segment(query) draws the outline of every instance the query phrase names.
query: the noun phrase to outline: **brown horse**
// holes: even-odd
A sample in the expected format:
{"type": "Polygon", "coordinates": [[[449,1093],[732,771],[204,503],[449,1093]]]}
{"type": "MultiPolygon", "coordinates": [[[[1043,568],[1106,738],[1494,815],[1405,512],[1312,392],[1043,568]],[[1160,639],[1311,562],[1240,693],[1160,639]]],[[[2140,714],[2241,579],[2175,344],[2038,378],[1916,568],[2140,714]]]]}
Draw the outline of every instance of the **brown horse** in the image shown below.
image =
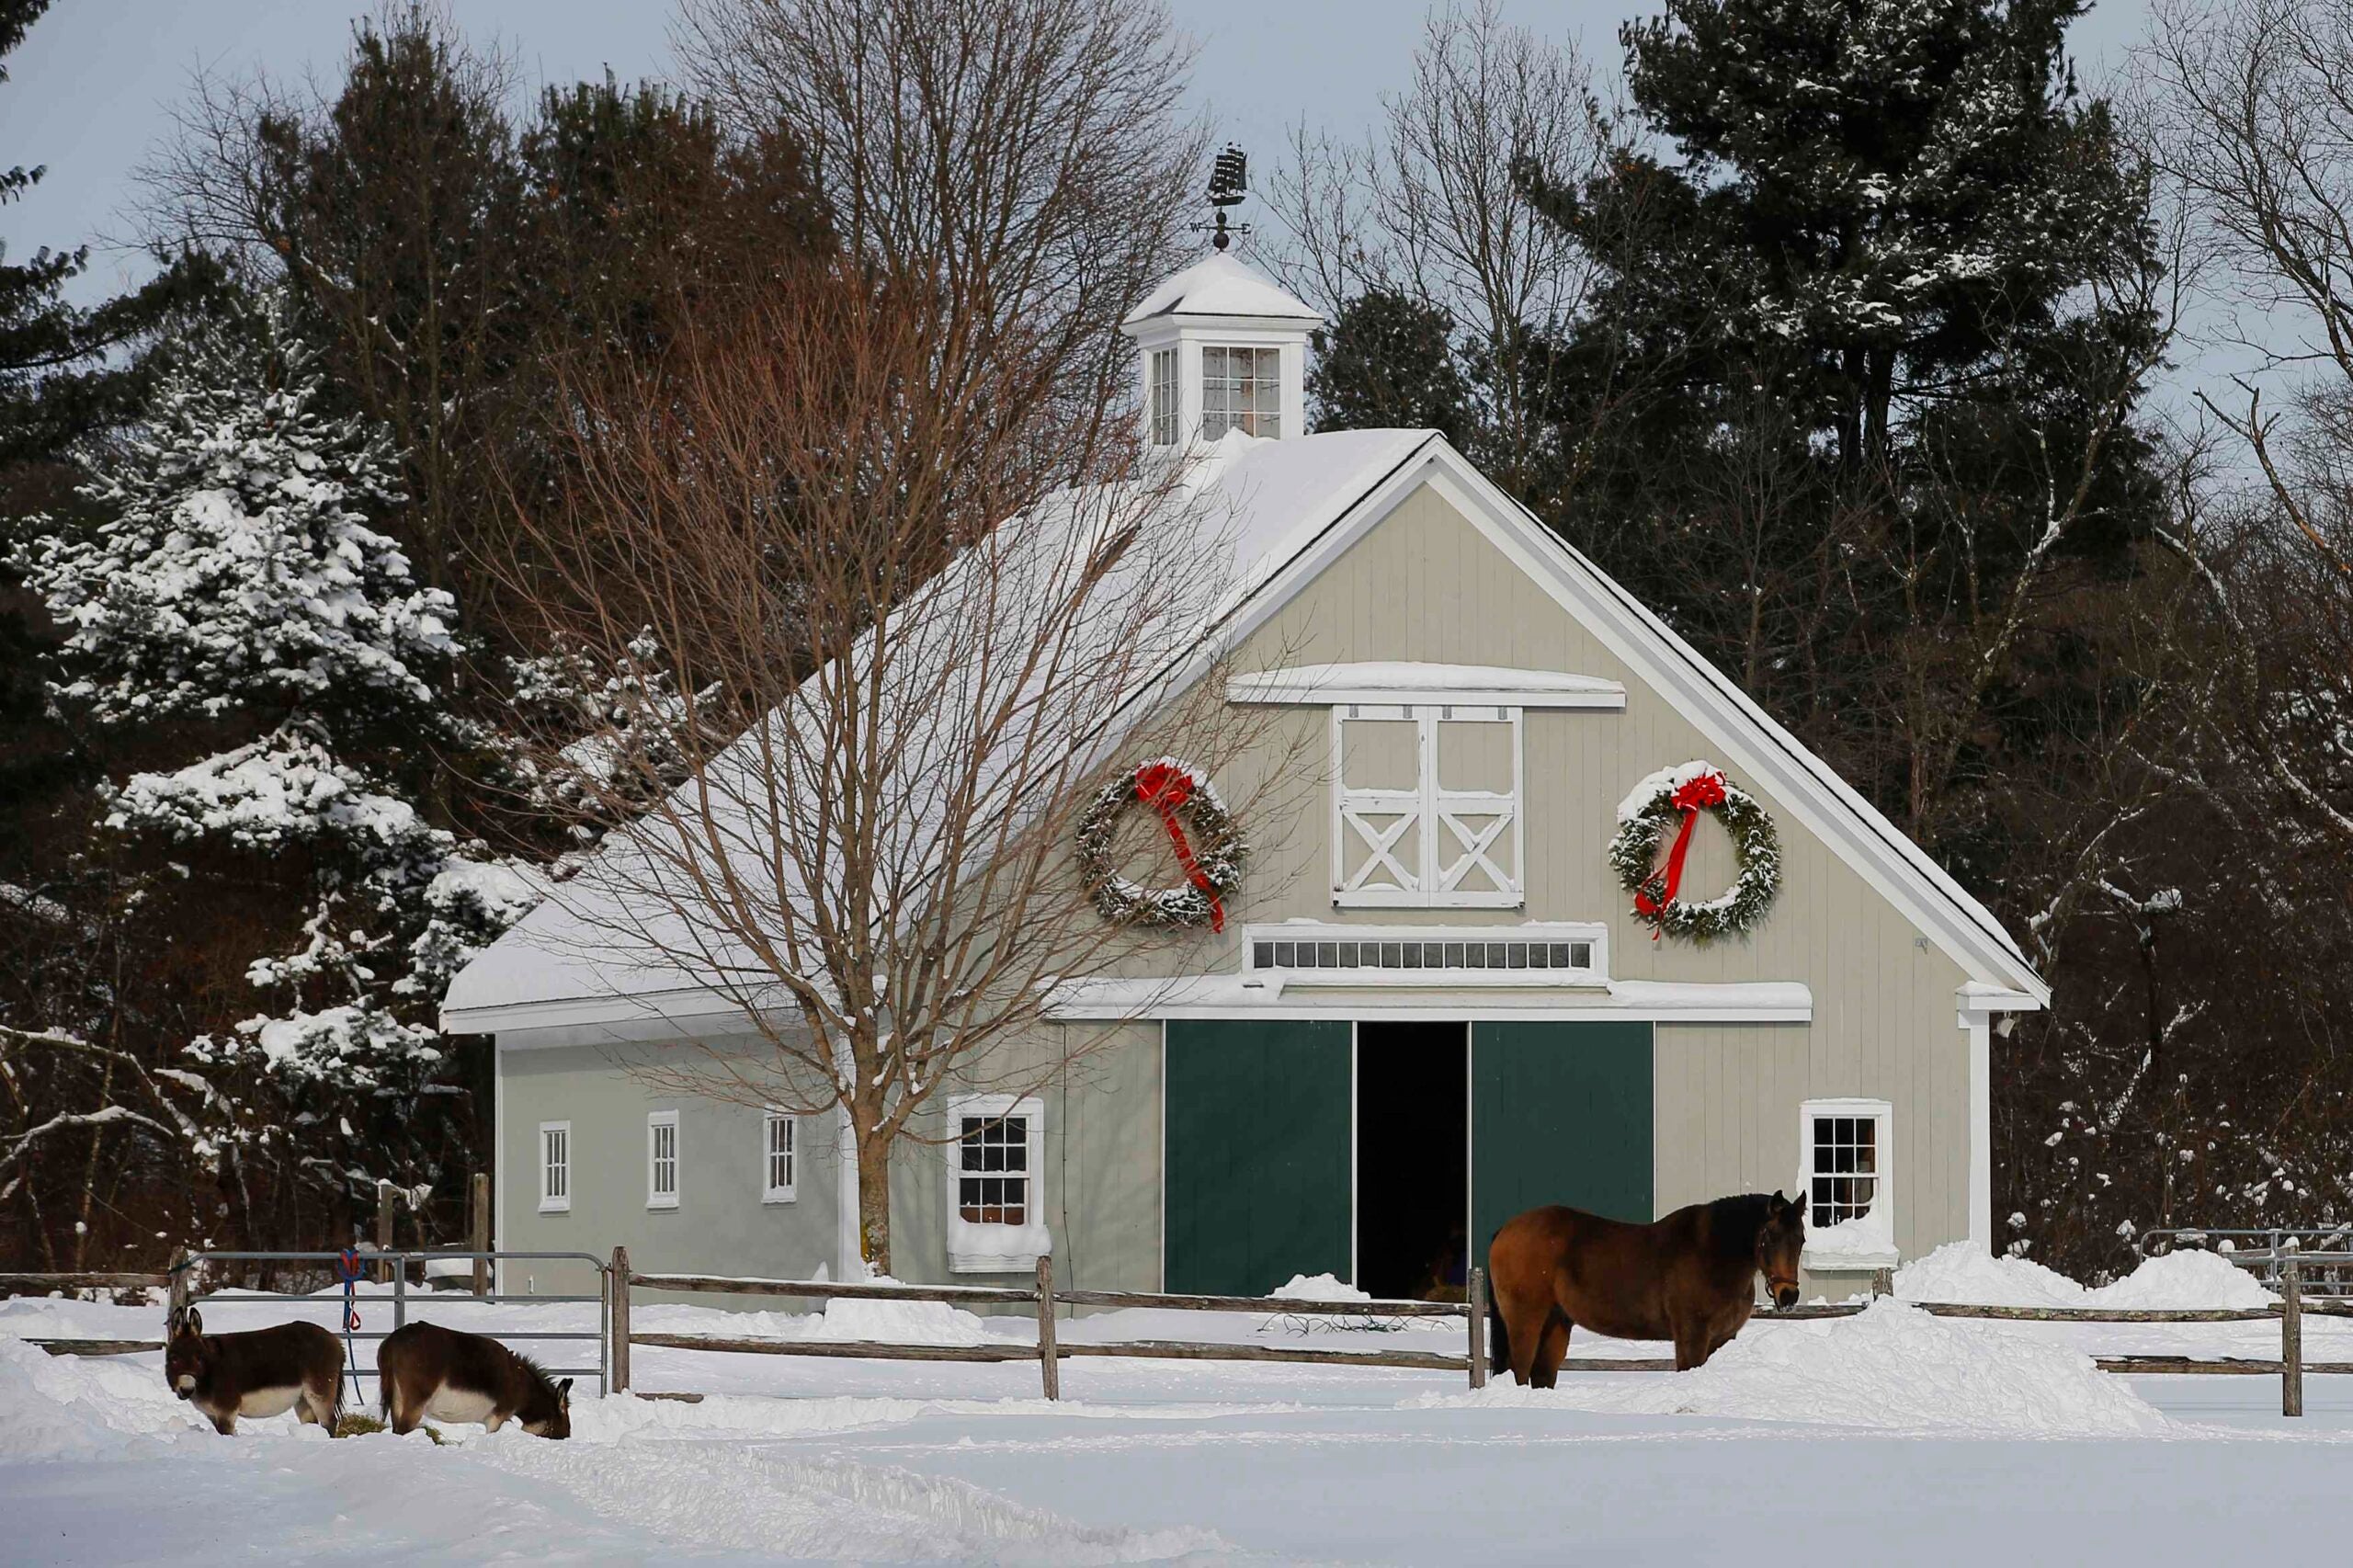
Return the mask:
{"type": "Polygon", "coordinates": [[[1741,1330],[1753,1312],[1756,1276],[1764,1275],[1777,1307],[1795,1304],[1804,1222],[1803,1204],[1776,1193],[1730,1197],[1681,1209],[1651,1224],[1627,1224],[1557,1205],[1526,1211],[1501,1227],[1489,1246],[1493,1370],[1509,1369],[1522,1385],[1552,1388],[1574,1326],[1611,1337],[1674,1341],[1677,1370],[1698,1368],[1741,1330]]]}
{"type": "Polygon", "coordinates": [[[378,1348],[381,1396],[387,1419],[394,1434],[406,1435],[427,1416],[450,1422],[479,1423],[494,1433],[511,1418],[534,1436],[562,1439],[569,1437],[569,1377],[557,1383],[538,1364],[489,1337],[421,1322],[407,1324],[386,1336],[378,1348]]]}
{"type": "Polygon", "coordinates": [[[341,1401],[344,1352],[333,1333],[315,1324],[295,1322],[252,1331],[207,1335],[199,1312],[190,1307],[171,1319],[165,1368],[167,1382],[178,1398],[194,1403],[222,1435],[233,1435],[238,1416],[267,1417],[295,1409],[301,1423],[320,1425],[334,1436],[341,1401]]]}

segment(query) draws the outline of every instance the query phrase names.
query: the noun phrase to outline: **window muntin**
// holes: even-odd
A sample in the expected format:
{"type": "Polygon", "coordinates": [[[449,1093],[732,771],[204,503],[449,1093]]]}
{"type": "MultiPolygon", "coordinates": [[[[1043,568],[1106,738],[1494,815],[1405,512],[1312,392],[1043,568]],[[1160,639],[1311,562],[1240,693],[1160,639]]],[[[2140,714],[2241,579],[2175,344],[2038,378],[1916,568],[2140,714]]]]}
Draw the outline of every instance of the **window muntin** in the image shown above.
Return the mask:
{"type": "Polygon", "coordinates": [[[950,1270],[960,1272],[1013,1272],[1028,1270],[1052,1244],[1042,1209],[1041,1173],[1043,1108],[1039,1098],[995,1095],[961,1096],[946,1108],[954,1139],[947,1153],[948,1241],[950,1270]]]}
{"type": "Polygon", "coordinates": [[[1342,907],[1518,907],[1524,902],[1520,861],[1521,710],[1516,708],[1358,705],[1334,708],[1335,843],[1334,903],[1342,907]]]}
{"type": "Polygon", "coordinates": [[[1891,1263],[1894,1257],[1893,1116],[1889,1102],[1865,1099],[1824,1099],[1805,1102],[1801,1108],[1802,1187],[1805,1196],[1809,1256],[1824,1261],[1850,1256],[1853,1263],[1891,1263]]]}
{"type": "Polygon", "coordinates": [[[1280,437],[1280,349],[1274,347],[1205,347],[1202,350],[1202,437],[1214,441],[1233,428],[1254,437],[1280,437]]]}
{"type": "Polygon", "coordinates": [[[1175,445],[1178,438],[1179,427],[1179,398],[1176,372],[1176,356],[1173,349],[1152,350],[1148,359],[1150,439],[1154,446],[1175,445]]]}
{"type": "Polygon", "coordinates": [[[764,1112],[762,1132],[762,1174],[763,1201],[770,1203],[795,1202],[797,1188],[797,1118],[789,1113],[770,1108],[764,1112]]]}
{"type": "Polygon", "coordinates": [[[961,1117],[958,1150],[958,1213],[966,1223],[1019,1226],[1028,1223],[1031,1199],[1028,1119],[1016,1113],[995,1116],[968,1113],[961,1117]]]}
{"type": "Polygon", "coordinates": [[[567,1121],[540,1123],[540,1187],[538,1207],[540,1212],[565,1212],[570,1207],[571,1124],[567,1121]]]}
{"type": "Polygon", "coordinates": [[[676,1110],[649,1113],[647,1124],[647,1206],[651,1208],[676,1208],[679,1200],[679,1127],[676,1110]]]}

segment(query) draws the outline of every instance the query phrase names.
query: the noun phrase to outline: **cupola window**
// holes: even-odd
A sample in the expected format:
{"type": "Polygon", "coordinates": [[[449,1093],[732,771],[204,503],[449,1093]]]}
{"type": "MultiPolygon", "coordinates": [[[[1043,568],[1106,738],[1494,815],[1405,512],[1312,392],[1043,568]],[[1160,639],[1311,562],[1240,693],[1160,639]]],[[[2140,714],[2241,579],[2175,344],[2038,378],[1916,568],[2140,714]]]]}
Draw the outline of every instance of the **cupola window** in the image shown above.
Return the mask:
{"type": "Polygon", "coordinates": [[[1216,346],[1202,348],[1202,437],[1214,442],[1233,428],[1256,437],[1280,438],[1280,351],[1273,347],[1256,347],[1216,346]]]}
{"type": "Polygon", "coordinates": [[[1170,446],[1177,443],[1179,431],[1179,392],[1176,371],[1176,355],[1174,349],[1153,350],[1149,358],[1150,430],[1152,445],[1170,446]]]}

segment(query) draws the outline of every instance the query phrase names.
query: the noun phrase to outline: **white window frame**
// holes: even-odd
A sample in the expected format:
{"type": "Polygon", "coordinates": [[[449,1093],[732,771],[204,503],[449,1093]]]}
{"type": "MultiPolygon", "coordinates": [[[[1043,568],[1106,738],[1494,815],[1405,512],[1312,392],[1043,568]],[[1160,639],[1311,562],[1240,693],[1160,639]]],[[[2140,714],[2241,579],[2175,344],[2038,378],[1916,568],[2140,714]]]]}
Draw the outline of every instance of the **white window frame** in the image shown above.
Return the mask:
{"type": "Polygon", "coordinates": [[[1149,434],[1152,446],[1176,446],[1181,436],[1181,394],[1176,348],[1150,349],[1146,358],[1149,434]]]}
{"type": "Polygon", "coordinates": [[[1800,1106],[1799,1143],[1801,1168],[1798,1186],[1805,1202],[1808,1237],[1803,1260],[1808,1267],[1832,1270],[1893,1267],[1898,1261],[1895,1235],[1897,1193],[1892,1104],[1888,1100],[1861,1097],[1827,1097],[1806,1100],[1800,1106]],[[1816,1242],[1813,1186],[1816,1155],[1813,1124],[1817,1118],[1852,1118],[1874,1122],[1873,1200],[1863,1217],[1862,1235],[1828,1244],[1816,1242]]]}
{"type": "Polygon", "coordinates": [[[772,1107],[764,1108],[761,1123],[760,1148],[760,1180],[763,1204],[787,1204],[796,1202],[799,1147],[798,1119],[795,1115],[772,1107]],[[780,1186],[774,1179],[776,1160],[779,1153],[783,1156],[786,1179],[780,1186]],[[779,1152],[775,1146],[777,1128],[784,1129],[785,1147],[779,1152]]]}
{"type": "Polygon", "coordinates": [[[1043,1218],[1043,1105],[1039,1097],[999,1095],[971,1095],[951,1098],[947,1108],[952,1135],[947,1142],[947,1225],[949,1268],[958,1273],[1007,1273],[1032,1270],[1039,1256],[1051,1250],[1051,1232],[1043,1218]],[[972,1117],[1023,1119],[1026,1134],[1027,1221],[1020,1225],[965,1221],[961,1217],[961,1121],[972,1117]]]}
{"type": "Polygon", "coordinates": [[[1284,358],[1278,345],[1245,343],[1218,343],[1200,346],[1201,432],[1203,440],[1215,441],[1229,430],[1239,429],[1255,437],[1279,439],[1282,434],[1284,398],[1284,358]],[[1212,415],[1210,392],[1212,382],[1209,357],[1212,352],[1225,354],[1230,368],[1232,354],[1250,354],[1250,371],[1246,379],[1228,374],[1218,381],[1221,392],[1237,400],[1246,386],[1252,396],[1249,409],[1228,407],[1212,415]],[[1258,408],[1257,390],[1267,383],[1268,378],[1259,374],[1260,356],[1270,357],[1273,366],[1274,408],[1264,412],[1258,408]],[[1212,428],[1212,417],[1224,421],[1223,428],[1212,428]]]}
{"type": "Polygon", "coordinates": [[[670,1210],[678,1208],[681,1187],[682,1143],[677,1109],[649,1112],[647,1119],[646,1159],[646,1207],[650,1210],[670,1210]],[[670,1147],[669,1162],[671,1183],[669,1190],[665,1193],[659,1187],[660,1158],[659,1153],[660,1131],[668,1130],[670,1147]]]}
{"type": "Polygon", "coordinates": [[[544,1121],[539,1124],[539,1174],[540,1190],[538,1211],[541,1213],[569,1212],[571,1206],[570,1175],[573,1165],[572,1123],[568,1120],[544,1121]],[[550,1134],[559,1135],[563,1141],[562,1192],[553,1191],[549,1177],[558,1165],[549,1159],[550,1134]]]}
{"type": "Polygon", "coordinates": [[[1336,908],[1519,908],[1525,905],[1524,791],[1524,710],[1518,706],[1354,703],[1331,709],[1333,900],[1336,908]],[[1508,793],[1442,789],[1438,767],[1438,725],[1484,722],[1510,726],[1511,787],[1508,793]],[[1405,722],[1416,723],[1416,785],[1411,790],[1348,788],[1345,769],[1347,724],[1352,722],[1405,722]],[[1494,891],[1463,889],[1460,884],[1472,869],[1482,867],[1499,886],[1494,891]],[[1413,828],[1418,845],[1411,868],[1389,852],[1413,828]],[[1461,821],[1470,815],[1495,818],[1483,834],[1475,833],[1461,821]],[[1384,867],[1399,884],[1367,886],[1367,879],[1384,867]],[[1508,845],[1509,874],[1495,862],[1495,852],[1508,845]],[[1384,829],[1364,820],[1370,815],[1398,819],[1384,829]]]}

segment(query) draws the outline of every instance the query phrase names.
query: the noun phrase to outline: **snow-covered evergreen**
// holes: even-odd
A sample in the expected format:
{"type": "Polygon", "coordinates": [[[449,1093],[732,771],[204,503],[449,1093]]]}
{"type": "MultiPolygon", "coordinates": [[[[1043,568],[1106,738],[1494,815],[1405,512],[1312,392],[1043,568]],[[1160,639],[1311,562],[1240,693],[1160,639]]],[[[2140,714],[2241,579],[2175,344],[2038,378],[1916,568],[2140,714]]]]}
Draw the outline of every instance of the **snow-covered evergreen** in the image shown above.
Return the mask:
{"type": "Polygon", "coordinates": [[[105,824],[117,831],[301,860],[312,884],[299,947],[255,958],[245,976],[271,1003],[230,1036],[194,1041],[198,1060],[220,1065],[245,1062],[326,1086],[367,1093],[422,1087],[444,1059],[431,1015],[449,974],[537,896],[522,872],[490,861],[421,811],[420,738],[463,743],[448,701],[459,651],[452,597],[415,581],[404,553],[369,517],[400,504],[388,441],[358,418],[332,415],[316,357],[290,330],[281,308],[272,302],[210,323],[189,336],[159,393],[153,425],[98,472],[85,494],[110,515],[87,534],[49,534],[26,552],[27,578],[70,632],[55,700],[113,726],[162,718],[219,721],[235,742],[168,770],[138,772],[110,791],[105,824]]]}
{"type": "Polygon", "coordinates": [[[85,493],[114,516],[92,533],[42,538],[31,550],[31,578],[60,622],[73,629],[64,653],[77,672],[58,694],[105,722],[305,705],[359,715],[429,709],[456,650],[451,597],[415,583],[406,555],[360,509],[398,503],[394,464],[383,437],[356,417],[328,417],[315,355],[290,334],[276,308],[231,314],[195,334],[159,395],[151,428],[85,493]]]}

